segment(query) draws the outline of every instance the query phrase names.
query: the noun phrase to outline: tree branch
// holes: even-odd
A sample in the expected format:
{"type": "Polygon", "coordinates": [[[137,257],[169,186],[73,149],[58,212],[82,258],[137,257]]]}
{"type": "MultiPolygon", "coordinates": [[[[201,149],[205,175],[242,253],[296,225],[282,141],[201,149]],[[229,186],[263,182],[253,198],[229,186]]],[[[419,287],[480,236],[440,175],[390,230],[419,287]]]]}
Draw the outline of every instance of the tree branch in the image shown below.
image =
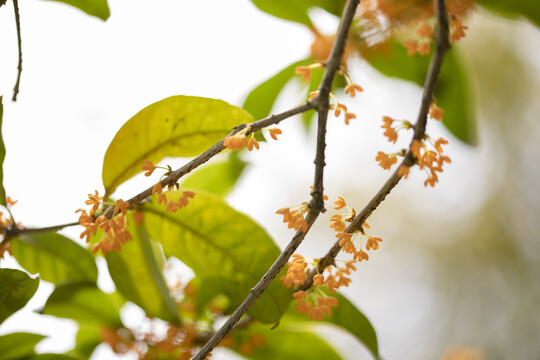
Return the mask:
{"type": "MultiPolygon", "coordinates": [[[[344,232],[353,233],[358,230],[367,219],[399,182],[401,177],[398,173],[401,166],[412,167],[416,161],[410,149],[413,140],[420,140],[424,137],[426,126],[429,107],[432,101],[443,58],[450,45],[448,38],[448,21],[445,8],[444,0],[434,0],[438,21],[435,52],[431,60],[428,72],[426,76],[422,98],[417,120],[414,126],[414,135],[404,159],[384,185],[353,220],[344,232]]],[[[341,249],[338,240],[334,245],[321,260],[318,267],[318,271],[322,271],[328,266],[333,264],[335,258],[341,249]]],[[[309,277],[312,279],[316,272],[309,277]]]]}
{"type": "Polygon", "coordinates": [[[318,95],[314,102],[317,106],[318,118],[317,148],[315,162],[314,186],[311,196],[310,209],[306,217],[307,229],[305,234],[300,228],[287,246],[262,278],[252,289],[250,293],[223,325],[192,359],[197,360],[203,360],[233,328],[250,307],[262,294],[288,261],[305,237],[312,225],[324,209],[323,195],[323,172],[325,164],[325,145],[326,126],[329,106],[328,97],[333,79],[338,68],[344,49],[346,38],[356,10],[360,0],[349,0],[346,4],[336,39],[332,49],[318,95]]]}
{"type": "Polygon", "coordinates": [[[20,82],[22,71],[22,42],[21,37],[20,18],[19,13],[18,0],[13,0],[14,10],[16,25],[17,32],[18,48],[18,73],[16,83],[14,87],[14,93],[11,101],[16,101],[19,90],[20,82]]]}

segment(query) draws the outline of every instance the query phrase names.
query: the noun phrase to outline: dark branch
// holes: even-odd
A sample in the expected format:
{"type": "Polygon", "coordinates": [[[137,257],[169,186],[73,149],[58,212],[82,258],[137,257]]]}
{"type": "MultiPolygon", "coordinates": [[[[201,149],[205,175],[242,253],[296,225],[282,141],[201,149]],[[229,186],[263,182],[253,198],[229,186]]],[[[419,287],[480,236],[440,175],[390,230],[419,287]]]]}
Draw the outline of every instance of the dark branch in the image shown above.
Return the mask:
{"type": "MultiPolygon", "coordinates": [[[[448,38],[448,21],[445,8],[444,0],[435,0],[436,9],[438,21],[438,27],[436,37],[436,45],[435,52],[431,60],[428,72],[426,76],[422,98],[417,120],[414,126],[414,131],[413,140],[422,140],[424,136],[425,132],[429,107],[432,101],[443,58],[450,45],[448,38]]],[[[344,232],[353,233],[358,230],[367,219],[399,182],[402,177],[398,174],[400,166],[406,166],[410,167],[414,165],[416,160],[409,149],[406,154],[404,159],[384,185],[355,218],[344,232]]],[[[338,240],[334,245],[321,260],[319,264],[319,271],[321,271],[329,265],[333,264],[335,258],[341,249],[338,240]]]]}
{"type": "Polygon", "coordinates": [[[16,101],[19,90],[20,82],[22,71],[22,44],[21,35],[20,18],[19,13],[18,0],[13,0],[14,10],[16,25],[17,32],[18,48],[18,73],[16,83],[14,87],[14,92],[13,96],[12,101],[16,101]]]}
{"type": "Polygon", "coordinates": [[[328,96],[333,79],[338,68],[344,48],[347,35],[358,4],[360,0],[348,0],[335,42],[325,72],[318,96],[314,102],[317,106],[318,118],[317,150],[315,162],[315,172],[314,187],[310,204],[310,209],[305,220],[308,226],[306,233],[298,230],[288,245],[242,303],[227,320],[224,324],[193,358],[193,360],[203,360],[234,327],[254,302],[258,299],[292,256],[319,215],[324,210],[323,195],[323,170],[325,165],[324,160],[326,125],[329,107],[328,96]]]}

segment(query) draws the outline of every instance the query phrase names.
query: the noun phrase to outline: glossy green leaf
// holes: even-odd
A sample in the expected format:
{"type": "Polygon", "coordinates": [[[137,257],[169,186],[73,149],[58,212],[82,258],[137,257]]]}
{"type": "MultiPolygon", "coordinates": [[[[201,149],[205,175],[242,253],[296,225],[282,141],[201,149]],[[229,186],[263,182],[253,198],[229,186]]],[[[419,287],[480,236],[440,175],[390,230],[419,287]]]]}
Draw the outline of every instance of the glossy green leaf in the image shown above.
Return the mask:
{"type": "Polygon", "coordinates": [[[150,316],[156,317],[174,323],[180,323],[175,304],[170,295],[162,273],[164,262],[163,254],[158,243],[150,239],[144,228],[135,226],[130,218],[128,229],[134,239],[126,243],[119,252],[112,251],[105,254],[110,274],[118,290],[125,298],[141,307],[150,316]]]}
{"type": "Polygon", "coordinates": [[[116,327],[121,326],[121,322],[118,308],[115,304],[111,296],[105,293],[92,283],[72,283],[58,286],[57,286],[46,302],[43,312],[45,314],[63,318],[69,318],[77,321],[94,322],[112,327],[116,327]]]}
{"type": "Polygon", "coordinates": [[[338,360],[342,358],[327,342],[313,332],[311,328],[291,323],[284,323],[271,330],[268,326],[251,325],[248,330],[236,331],[233,336],[235,340],[235,350],[247,359],[260,360],[274,359],[285,360],[296,360],[300,359],[321,360],[338,360]],[[264,337],[264,344],[261,346],[253,346],[250,338],[259,337],[264,337]],[[250,346],[251,354],[246,353],[246,345],[250,346]]]}
{"type": "Polygon", "coordinates": [[[199,168],[195,171],[187,176],[181,184],[182,187],[198,190],[203,190],[224,197],[233,189],[247,164],[239,158],[238,152],[230,152],[226,160],[215,162],[199,168]]]}
{"type": "Polygon", "coordinates": [[[39,278],[33,279],[28,276],[25,272],[19,270],[3,268],[5,269],[0,269],[0,324],[10,316],[25,306],[28,301],[32,298],[38,287],[39,283],[39,278]]]}
{"type": "Polygon", "coordinates": [[[18,236],[12,240],[12,253],[20,265],[32,273],[40,273],[41,279],[57,284],[68,281],[87,281],[95,283],[97,280],[97,267],[93,256],[84,248],[69,238],[53,232],[45,232],[43,233],[26,233],[18,236]]]}
{"type": "Polygon", "coordinates": [[[279,18],[303,24],[309,26],[313,26],[309,16],[308,15],[308,10],[309,6],[305,0],[251,0],[253,4],[263,11],[279,18]]]}
{"type": "MultiPolygon", "coordinates": [[[[469,93],[469,87],[460,62],[454,50],[450,50],[445,56],[434,95],[439,106],[444,110],[443,123],[454,136],[468,144],[476,144],[475,122],[473,108],[474,102],[469,93]]],[[[362,56],[376,69],[387,76],[394,77],[413,82],[423,87],[430,61],[430,56],[409,56],[405,47],[397,42],[393,42],[362,50],[362,56]]]]}
{"type": "MultiPolygon", "coordinates": [[[[332,294],[325,289],[317,288],[329,295],[338,299],[338,306],[332,309],[332,315],[326,315],[320,322],[330,323],[337,326],[353,335],[356,339],[368,349],[377,360],[378,358],[378,343],[376,334],[374,328],[364,314],[359,310],[345,297],[339,293],[332,294]]],[[[315,323],[317,322],[302,314],[296,314],[294,307],[295,302],[290,308],[283,322],[290,320],[315,323]]]]}
{"type": "Polygon", "coordinates": [[[70,5],[81,10],[89,15],[93,16],[105,21],[109,18],[110,12],[107,0],[52,0],[70,5]]]}
{"type": "Polygon", "coordinates": [[[107,195],[112,194],[118,185],[141,172],[141,167],[146,159],[158,164],[164,157],[188,157],[195,156],[206,150],[230,133],[235,126],[253,121],[251,115],[244,110],[219,100],[198,97],[184,96],[172,96],[148,106],[127,121],[117,133],[107,150],[104,160],[102,176],[107,195]]]}
{"type": "Polygon", "coordinates": [[[3,116],[3,98],[4,97],[0,96],[0,205],[6,205],[6,195],[5,190],[3,184],[3,163],[5,158],[6,152],[5,144],[4,144],[2,132],[3,116]]]}
{"type": "Polygon", "coordinates": [[[513,1],[505,0],[477,0],[476,3],[503,16],[511,18],[523,17],[527,19],[537,26],[540,26],[540,1],[536,0],[511,0],[513,1]]]}
{"type": "Polygon", "coordinates": [[[0,360],[16,360],[25,358],[35,354],[34,347],[46,337],[42,335],[29,333],[11,333],[6,335],[0,336],[0,360]]]}
{"type": "Polygon", "coordinates": [[[299,66],[306,66],[314,62],[310,59],[305,59],[296,62],[288,66],[275,75],[270,78],[259,85],[249,93],[242,107],[245,109],[257,119],[261,119],[270,115],[274,104],[279,94],[287,83],[295,76],[295,69],[299,66]]]}
{"type": "MultiPolygon", "coordinates": [[[[151,237],[161,243],[167,256],[175,256],[192,269],[205,285],[212,284],[216,292],[222,292],[230,298],[232,307],[239,305],[262,276],[280,254],[280,250],[264,230],[247,216],[236,211],[227,205],[223,199],[213,194],[198,192],[188,206],[175,213],[166,212],[164,206],[153,203],[144,205],[145,224],[151,237]]],[[[264,294],[251,308],[248,312],[263,323],[275,323],[285,311],[291,298],[291,292],[284,288],[279,281],[274,280],[264,294]]]]}

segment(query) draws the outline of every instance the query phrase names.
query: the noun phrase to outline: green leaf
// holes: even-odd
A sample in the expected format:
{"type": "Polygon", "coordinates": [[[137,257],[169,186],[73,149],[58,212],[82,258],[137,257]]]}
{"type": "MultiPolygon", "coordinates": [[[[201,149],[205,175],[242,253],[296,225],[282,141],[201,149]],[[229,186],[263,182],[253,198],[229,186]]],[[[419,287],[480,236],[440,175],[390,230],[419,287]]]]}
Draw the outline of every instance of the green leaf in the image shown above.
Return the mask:
{"type": "Polygon", "coordinates": [[[244,110],[219,100],[198,97],[182,96],[173,96],[147,106],[125,123],[117,133],[107,150],[104,160],[102,176],[106,194],[111,195],[118,185],[141,172],[141,167],[146,159],[158,164],[165,156],[173,157],[189,157],[198,155],[209,148],[231,132],[232,128],[243,123],[249,123],[253,121],[251,115],[244,110]]]}
{"type": "Polygon", "coordinates": [[[257,119],[261,119],[270,115],[274,104],[279,94],[287,83],[295,76],[295,69],[299,66],[306,66],[314,62],[312,59],[305,59],[296,62],[288,66],[272,77],[259,85],[249,93],[242,107],[245,109],[257,119]]]}
{"type": "Polygon", "coordinates": [[[57,284],[68,281],[87,281],[95,283],[97,280],[97,267],[93,256],[84,248],[72,240],[59,234],[52,232],[44,232],[42,233],[25,233],[18,236],[12,240],[12,251],[13,255],[20,265],[32,273],[40,273],[41,279],[57,284]]]}
{"type": "Polygon", "coordinates": [[[0,205],[2,205],[6,206],[6,195],[5,190],[3,184],[3,163],[5,158],[6,152],[5,144],[4,144],[2,132],[1,132],[3,120],[3,98],[4,97],[0,96],[0,205]]]}
{"type": "Polygon", "coordinates": [[[540,28],[540,2],[537,0],[514,0],[510,1],[506,0],[477,0],[476,2],[483,7],[496,12],[501,15],[510,18],[524,17],[540,28]]]}
{"type": "Polygon", "coordinates": [[[64,354],[44,353],[42,354],[38,354],[24,360],[80,360],[79,358],[64,354]]]}
{"type": "Polygon", "coordinates": [[[251,0],[253,4],[261,10],[267,13],[282,19],[300,23],[311,27],[313,26],[307,12],[309,7],[305,0],[251,0]]]}
{"type": "Polygon", "coordinates": [[[232,190],[247,164],[238,157],[238,152],[229,152],[227,160],[212,163],[198,169],[185,178],[181,185],[182,187],[206,191],[224,197],[232,190]]]}
{"type": "Polygon", "coordinates": [[[306,0],[310,3],[325,10],[331,14],[341,17],[346,1],[344,0],[306,0]]]}
{"type": "Polygon", "coordinates": [[[73,356],[80,359],[86,359],[90,358],[96,347],[103,342],[102,337],[102,331],[103,327],[99,325],[94,322],[89,323],[83,322],[78,322],[79,328],[76,337],[75,343],[75,347],[67,353],[73,356]]]}
{"type": "MultiPolygon", "coordinates": [[[[280,250],[264,230],[247,216],[236,211],[227,205],[223,199],[213,194],[198,192],[188,206],[175,213],[166,212],[164,206],[153,203],[144,205],[145,225],[151,237],[162,243],[166,256],[175,256],[192,269],[205,285],[212,284],[216,291],[225,293],[230,299],[232,308],[239,305],[280,254],[280,250]]],[[[251,308],[248,312],[263,323],[275,323],[286,310],[291,298],[291,292],[283,287],[279,281],[274,280],[264,294],[251,308]]]]}
{"type": "Polygon", "coordinates": [[[15,360],[25,358],[34,354],[34,346],[46,337],[42,335],[29,333],[11,333],[6,335],[0,336],[0,356],[0,360],[15,360]]]}
{"type": "Polygon", "coordinates": [[[119,311],[110,295],[105,293],[101,290],[93,283],[73,283],[57,286],[46,302],[43,312],[45,314],[63,318],[69,318],[77,321],[94,322],[111,327],[118,327],[122,324],[120,318],[119,311]]]}
{"type": "MultiPolygon", "coordinates": [[[[469,85],[463,72],[463,68],[454,50],[450,50],[444,58],[434,96],[437,101],[437,105],[444,110],[443,123],[454,136],[466,143],[472,145],[476,143],[475,121],[473,113],[474,101],[468,93],[469,85]]],[[[417,55],[409,56],[405,47],[397,42],[391,42],[361,50],[363,57],[376,69],[387,76],[394,77],[413,82],[423,87],[430,61],[430,57],[417,55]]]]}
{"type": "Polygon", "coordinates": [[[10,316],[25,306],[28,301],[32,298],[38,287],[39,283],[39,278],[33,279],[28,276],[25,272],[14,269],[0,269],[0,324],[10,316]]]}
{"type": "Polygon", "coordinates": [[[61,2],[72,6],[81,10],[89,15],[96,17],[104,21],[108,19],[110,15],[110,11],[108,5],[107,0],[52,0],[54,1],[61,2]]]}
{"type": "Polygon", "coordinates": [[[460,140],[470,145],[477,145],[476,130],[474,112],[474,99],[467,81],[467,77],[459,60],[455,51],[449,51],[444,58],[435,93],[435,97],[438,106],[442,108],[445,112],[442,120],[444,126],[455,136],[460,140]]]}
{"type": "Polygon", "coordinates": [[[180,322],[175,304],[170,295],[162,274],[164,259],[159,244],[149,238],[144,228],[135,226],[130,218],[128,229],[134,240],[126,243],[119,252],[112,251],[107,253],[105,257],[107,261],[110,274],[118,290],[125,298],[141,307],[150,316],[156,317],[176,324],[180,322]]]}
{"type": "MultiPolygon", "coordinates": [[[[337,326],[349,332],[362,344],[369,350],[376,359],[378,359],[378,343],[376,334],[374,328],[364,314],[359,310],[345,297],[339,293],[333,294],[322,288],[317,289],[324,291],[327,296],[332,296],[338,299],[338,303],[337,307],[332,308],[332,315],[327,315],[319,322],[326,322],[337,326]]],[[[296,314],[294,307],[295,302],[290,307],[286,317],[284,317],[284,322],[293,319],[296,321],[311,322],[317,322],[302,314],[296,314]]]]}
{"type": "Polygon", "coordinates": [[[248,359],[259,360],[275,359],[284,360],[311,359],[309,360],[338,360],[342,358],[329,344],[307,327],[291,323],[281,324],[276,328],[272,330],[267,327],[259,325],[250,325],[248,330],[235,331],[233,336],[235,340],[235,346],[234,350],[241,354],[248,359]],[[264,337],[264,344],[261,346],[253,346],[250,340],[256,336],[260,337],[264,337]],[[251,345],[252,354],[246,354],[246,345],[251,345]]]}

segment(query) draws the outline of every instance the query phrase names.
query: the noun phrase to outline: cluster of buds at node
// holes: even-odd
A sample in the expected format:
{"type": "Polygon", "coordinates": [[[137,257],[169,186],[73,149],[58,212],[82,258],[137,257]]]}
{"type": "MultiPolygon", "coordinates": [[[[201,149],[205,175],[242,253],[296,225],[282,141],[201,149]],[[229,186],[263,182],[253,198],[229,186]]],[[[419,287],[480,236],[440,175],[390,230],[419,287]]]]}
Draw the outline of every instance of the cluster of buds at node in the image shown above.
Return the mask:
{"type": "MultiPolygon", "coordinates": [[[[163,204],[166,208],[166,212],[175,212],[188,205],[189,203],[189,199],[195,196],[195,192],[181,190],[178,184],[176,183],[168,185],[169,198],[167,198],[166,192],[163,192],[163,187],[160,181],[153,186],[152,194],[156,194],[158,204],[163,204]],[[179,199],[175,199],[177,195],[179,199]]],[[[172,173],[172,170],[170,166],[166,168],[155,166],[150,160],[145,160],[144,164],[141,169],[144,171],[146,170],[145,176],[150,176],[156,168],[161,168],[167,171],[162,175],[162,179],[172,173]]]]}
{"type": "Polygon", "coordinates": [[[353,233],[345,232],[346,228],[346,222],[351,222],[355,215],[355,211],[348,206],[343,198],[339,197],[335,202],[335,209],[338,210],[346,207],[349,211],[344,214],[333,215],[331,219],[332,224],[329,226],[337,232],[336,237],[340,239],[339,244],[342,248],[344,252],[353,254],[353,260],[361,261],[370,259],[368,255],[362,248],[362,243],[361,239],[364,235],[367,239],[365,250],[377,250],[379,247],[379,242],[383,242],[381,238],[371,236],[365,232],[364,228],[369,228],[369,224],[365,223],[358,230],[353,233]],[[360,235],[360,243],[358,248],[354,245],[354,239],[360,235]]]}
{"type": "MultiPolygon", "coordinates": [[[[9,229],[12,225],[13,221],[13,217],[11,213],[11,207],[18,202],[13,200],[8,196],[6,199],[6,207],[9,216],[5,216],[1,210],[0,213],[0,229],[4,230],[5,229],[9,229]]],[[[11,241],[8,240],[4,241],[4,237],[0,236],[0,259],[4,258],[6,253],[11,255],[11,241]]],[[[17,223],[17,227],[21,228],[21,225],[17,223]]]]}
{"type": "Polygon", "coordinates": [[[438,180],[437,172],[444,172],[442,167],[444,163],[451,163],[451,159],[449,157],[442,154],[443,150],[442,145],[448,144],[448,141],[443,138],[440,138],[436,140],[431,139],[429,136],[425,135],[423,140],[428,140],[435,149],[435,151],[429,149],[424,141],[413,140],[410,150],[415,158],[417,163],[421,169],[425,169],[428,174],[428,178],[425,180],[424,185],[434,187],[438,180]]]}
{"type": "Polygon", "coordinates": [[[196,194],[194,192],[182,190],[177,183],[168,185],[168,190],[165,192],[163,192],[163,187],[160,183],[156,183],[152,190],[152,194],[157,194],[157,203],[165,206],[167,212],[175,212],[185,207],[189,204],[189,199],[194,198],[196,194]],[[167,193],[169,193],[169,198],[167,198],[167,193]]]}
{"type": "MultiPolygon", "coordinates": [[[[100,228],[103,232],[102,238],[96,243],[92,245],[91,249],[94,253],[100,250],[104,254],[110,251],[119,251],[124,244],[133,239],[127,228],[127,209],[130,203],[120,199],[116,201],[114,210],[111,219],[102,214],[96,218],[95,216],[101,204],[103,199],[96,190],[94,195],[88,194],[89,199],[84,202],[92,207],[88,212],[83,209],[78,209],[76,213],[80,212],[79,224],[85,228],[80,237],[81,239],[86,238],[86,242],[90,242],[92,238],[100,228]]],[[[141,221],[142,213],[133,216],[135,222],[141,221]]]]}
{"type": "MultiPolygon", "coordinates": [[[[314,276],[312,285],[309,290],[304,291],[302,290],[296,291],[293,296],[297,299],[296,309],[297,313],[303,313],[316,320],[321,320],[325,314],[331,314],[331,307],[337,306],[337,299],[326,295],[320,288],[324,287],[335,295],[336,289],[342,286],[348,286],[351,281],[349,277],[350,273],[356,269],[353,263],[355,261],[350,261],[342,268],[332,266],[328,266],[324,271],[325,275],[319,273],[314,276]]],[[[288,269],[286,275],[280,278],[284,286],[288,288],[292,286],[297,287],[304,285],[307,279],[308,272],[313,269],[318,270],[319,260],[305,258],[298,254],[294,254],[291,262],[287,264],[288,269]]]]}
{"type": "MultiPolygon", "coordinates": [[[[255,134],[251,133],[248,141],[247,133],[251,131],[251,127],[247,125],[247,127],[228,137],[224,140],[223,145],[227,148],[231,150],[241,150],[247,146],[248,150],[251,151],[255,148],[257,150],[261,147],[255,138],[255,134]]],[[[266,128],[263,130],[268,130],[270,135],[274,140],[278,140],[277,135],[282,134],[282,131],[278,128],[266,128]]]]}
{"type": "Polygon", "coordinates": [[[450,16],[450,23],[449,25],[450,29],[449,39],[451,43],[455,43],[466,35],[464,31],[468,29],[468,27],[464,25],[459,17],[455,15],[451,15],[453,16],[450,16]]]}
{"type": "Polygon", "coordinates": [[[300,205],[280,209],[275,212],[278,214],[283,215],[283,222],[288,224],[288,228],[292,228],[295,230],[301,229],[302,233],[307,233],[308,225],[304,218],[305,213],[309,210],[309,203],[305,202],[300,205]]]}

